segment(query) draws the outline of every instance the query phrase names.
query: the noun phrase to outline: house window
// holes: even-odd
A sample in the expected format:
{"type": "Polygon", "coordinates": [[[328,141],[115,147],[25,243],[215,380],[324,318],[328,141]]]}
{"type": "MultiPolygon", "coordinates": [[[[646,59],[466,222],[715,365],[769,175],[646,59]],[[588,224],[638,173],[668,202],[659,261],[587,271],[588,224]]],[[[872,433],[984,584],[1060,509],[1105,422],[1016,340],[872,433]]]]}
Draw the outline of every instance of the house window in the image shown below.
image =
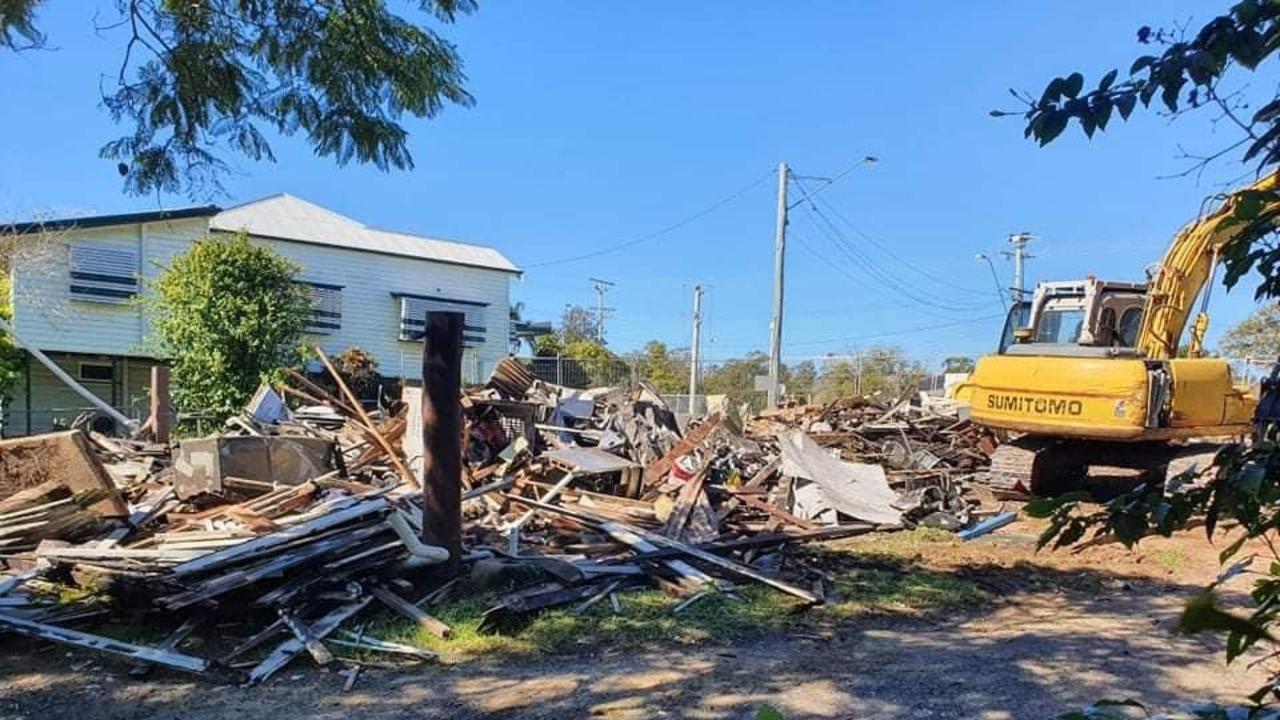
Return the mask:
{"type": "Polygon", "coordinates": [[[114,370],[113,365],[106,363],[99,363],[81,362],[79,365],[79,380],[86,382],[112,382],[114,379],[114,370]]]}
{"type": "Polygon", "coordinates": [[[342,305],[342,286],[311,282],[305,282],[311,293],[311,319],[306,331],[311,334],[327,335],[341,329],[342,305]]]}
{"type": "Polygon", "coordinates": [[[70,246],[70,291],[72,299],[85,301],[107,303],[127,303],[139,293],[139,255],[136,249],[87,243],[75,243],[70,246]]]}
{"type": "Polygon", "coordinates": [[[399,339],[403,341],[422,341],[427,311],[445,311],[460,312],[464,314],[463,346],[467,348],[479,347],[484,343],[486,330],[484,322],[484,313],[489,304],[474,301],[460,300],[433,296],[415,295],[404,293],[391,293],[400,302],[400,328],[399,339]]]}

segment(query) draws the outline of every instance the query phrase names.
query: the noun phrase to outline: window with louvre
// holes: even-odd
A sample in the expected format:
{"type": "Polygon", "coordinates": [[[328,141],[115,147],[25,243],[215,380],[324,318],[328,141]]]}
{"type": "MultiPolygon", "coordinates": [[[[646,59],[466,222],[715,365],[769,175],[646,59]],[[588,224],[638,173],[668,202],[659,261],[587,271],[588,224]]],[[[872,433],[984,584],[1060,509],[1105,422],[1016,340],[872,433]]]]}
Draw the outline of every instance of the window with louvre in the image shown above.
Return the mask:
{"type": "Polygon", "coordinates": [[[342,308],[341,302],[342,286],[310,282],[306,282],[311,292],[311,320],[307,328],[307,333],[324,335],[333,333],[341,328],[342,308]]]}
{"type": "Polygon", "coordinates": [[[484,313],[489,304],[479,302],[431,296],[415,295],[404,293],[391,293],[400,303],[400,330],[399,339],[405,341],[421,341],[424,332],[426,313],[430,311],[442,311],[461,312],[465,315],[463,337],[464,347],[473,348],[483,345],[486,331],[484,313]]]}
{"type": "Polygon", "coordinates": [[[139,252],[135,249],[87,243],[75,243],[70,246],[70,292],[72,299],[85,301],[117,304],[130,302],[139,292],[139,275],[140,265],[139,252]]]}

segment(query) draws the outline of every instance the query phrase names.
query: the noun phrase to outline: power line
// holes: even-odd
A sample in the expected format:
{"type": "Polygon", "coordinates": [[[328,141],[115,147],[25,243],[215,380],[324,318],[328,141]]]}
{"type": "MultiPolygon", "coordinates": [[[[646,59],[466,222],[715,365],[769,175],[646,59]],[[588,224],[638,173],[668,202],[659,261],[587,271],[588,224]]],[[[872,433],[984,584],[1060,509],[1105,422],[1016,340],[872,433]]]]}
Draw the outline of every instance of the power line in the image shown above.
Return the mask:
{"type": "Polygon", "coordinates": [[[853,230],[859,236],[911,271],[929,280],[957,290],[976,295],[986,296],[988,293],[959,285],[939,276],[930,273],[903,259],[879,241],[864,231],[836,208],[832,203],[825,198],[818,198],[818,202],[822,203],[824,207],[853,230]]]}
{"type": "Polygon", "coordinates": [[[851,262],[887,290],[895,293],[919,305],[952,313],[982,309],[985,305],[970,303],[961,303],[938,296],[931,296],[925,291],[911,287],[905,281],[879,266],[835,227],[828,218],[815,208],[805,208],[810,211],[809,218],[814,227],[821,233],[851,262]],[[826,227],[817,222],[814,218],[822,220],[826,227]]]}
{"type": "Polygon", "coordinates": [[[986,303],[958,303],[955,299],[929,293],[897,275],[892,271],[879,265],[875,260],[855,245],[817,206],[812,196],[798,180],[797,185],[810,201],[806,209],[814,216],[822,220],[830,232],[814,221],[814,226],[857,265],[887,288],[893,290],[917,303],[939,309],[951,311],[960,308],[976,310],[985,307],[986,303]]]}
{"type": "MultiPolygon", "coordinates": [[[[905,336],[909,334],[937,331],[943,329],[961,327],[961,325],[972,325],[1004,318],[1005,314],[990,315],[947,323],[935,323],[931,325],[919,325],[919,327],[899,329],[901,331],[887,331],[876,333],[865,333],[858,336],[830,337],[819,340],[787,341],[787,345],[822,345],[829,342],[859,342],[867,340],[879,340],[877,338],[905,336]]],[[[723,347],[755,347],[743,345],[722,346],[723,347]]]]}
{"type": "Polygon", "coordinates": [[[975,324],[1004,318],[1004,313],[987,316],[911,328],[894,331],[887,331],[876,333],[808,341],[792,342],[791,345],[814,345],[833,342],[859,342],[865,340],[905,335],[916,333],[975,324]]]}
{"type": "Polygon", "coordinates": [[[535,268],[575,262],[596,257],[645,243],[663,236],[700,219],[712,213],[742,196],[774,175],[775,170],[771,170],[739,190],[725,197],[704,209],[681,220],[642,237],[579,255],[534,263],[525,264],[524,268],[535,268]]]}

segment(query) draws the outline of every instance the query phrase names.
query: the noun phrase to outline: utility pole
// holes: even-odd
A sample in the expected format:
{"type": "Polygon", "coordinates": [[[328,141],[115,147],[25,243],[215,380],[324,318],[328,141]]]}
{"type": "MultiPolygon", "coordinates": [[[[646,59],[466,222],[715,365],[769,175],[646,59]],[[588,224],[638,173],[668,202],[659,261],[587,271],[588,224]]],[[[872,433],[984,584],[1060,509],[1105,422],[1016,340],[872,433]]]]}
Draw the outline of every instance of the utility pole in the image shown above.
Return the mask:
{"type": "Polygon", "coordinates": [[[780,393],[780,369],[781,365],[786,231],[788,206],[787,197],[789,170],[786,162],[780,162],[778,168],[777,209],[776,217],[772,315],[770,328],[771,332],[768,371],[768,405],[772,407],[778,405],[780,393]]]}
{"type": "Polygon", "coordinates": [[[689,415],[694,417],[695,413],[694,403],[698,390],[700,351],[701,303],[703,292],[701,285],[695,285],[694,290],[692,326],[691,360],[689,382],[689,415]]]}
{"type": "Polygon", "coordinates": [[[602,345],[604,342],[605,328],[605,315],[608,309],[605,304],[605,297],[607,292],[610,287],[614,286],[614,282],[596,278],[589,278],[598,297],[597,316],[597,339],[602,345]]]}
{"type": "Polygon", "coordinates": [[[1014,271],[1012,297],[1015,305],[1022,303],[1024,296],[1024,279],[1025,261],[1034,257],[1025,252],[1026,245],[1034,238],[1029,232],[1020,232],[1009,236],[1008,241],[1013,247],[1012,251],[1004,251],[1002,254],[1013,259],[1014,265],[1014,271]]]}

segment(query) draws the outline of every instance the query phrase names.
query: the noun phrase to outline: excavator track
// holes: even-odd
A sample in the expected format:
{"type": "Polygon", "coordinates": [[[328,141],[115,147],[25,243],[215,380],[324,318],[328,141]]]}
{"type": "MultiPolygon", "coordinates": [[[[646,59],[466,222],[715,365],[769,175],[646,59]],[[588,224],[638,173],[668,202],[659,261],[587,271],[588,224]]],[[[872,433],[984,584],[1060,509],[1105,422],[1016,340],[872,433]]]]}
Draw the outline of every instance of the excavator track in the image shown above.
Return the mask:
{"type": "Polygon", "coordinates": [[[988,486],[998,493],[1033,495],[1043,497],[1086,488],[1105,495],[1126,491],[1141,482],[1165,483],[1166,492],[1206,483],[1211,475],[1204,472],[1212,466],[1215,456],[1225,445],[1218,443],[1199,443],[1177,446],[1160,443],[1101,443],[1093,441],[1075,441],[1039,436],[1023,436],[1000,445],[992,455],[988,486]],[[1194,468],[1200,472],[1189,473],[1194,468]]]}
{"type": "Polygon", "coordinates": [[[1087,474],[1087,465],[1071,445],[1054,438],[1034,436],[1023,436],[1000,445],[992,455],[988,485],[996,491],[1015,494],[1047,495],[1071,489],[1082,482],[1087,474]]]}
{"type": "Polygon", "coordinates": [[[992,455],[987,484],[994,490],[1011,493],[1031,493],[1036,477],[1037,461],[1043,459],[1039,457],[1054,444],[1054,440],[1038,437],[1024,436],[1001,444],[992,455]]]}

